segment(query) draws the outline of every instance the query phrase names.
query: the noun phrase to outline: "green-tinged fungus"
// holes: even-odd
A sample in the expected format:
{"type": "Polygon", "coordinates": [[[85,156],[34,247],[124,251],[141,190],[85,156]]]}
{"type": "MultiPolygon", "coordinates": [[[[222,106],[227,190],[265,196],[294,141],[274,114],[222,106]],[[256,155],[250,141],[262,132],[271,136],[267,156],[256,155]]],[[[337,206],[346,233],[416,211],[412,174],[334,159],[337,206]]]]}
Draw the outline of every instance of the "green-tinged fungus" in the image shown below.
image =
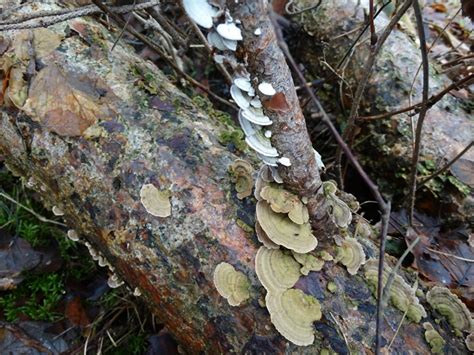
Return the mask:
{"type": "Polygon", "coordinates": [[[154,216],[159,217],[167,217],[171,215],[171,204],[169,198],[170,196],[168,191],[161,191],[152,184],[146,184],[142,186],[140,192],[140,196],[142,205],[144,206],[147,212],[154,216]]]}
{"type": "Polygon", "coordinates": [[[354,235],[364,239],[370,239],[374,234],[372,227],[368,221],[362,217],[359,217],[356,225],[354,235]]]}
{"type": "Polygon", "coordinates": [[[308,253],[304,254],[299,253],[292,251],[293,256],[298,263],[302,265],[300,271],[303,275],[307,275],[312,271],[320,271],[324,265],[324,260],[322,260],[308,253]]]}
{"type": "Polygon", "coordinates": [[[328,252],[325,250],[323,250],[319,252],[318,255],[322,260],[326,261],[330,261],[334,260],[333,256],[328,252]]]}
{"type": "Polygon", "coordinates": [[[309,223],[297,224],[291,221],[286,214],[274,212],[266,201],[258,201],[256,209],[256,216],[262,228],[270,239],[277,244],[300,253],[306,253],[315,249],[317,245],[317,240],[311,232],[311,227],[309,223]]]}
{"type": "Polygon", "coordinates": [[[350,275],[356,275],[361,265],[365,264],[366,260],[365,254],[361,244],[355,238],[347,237],[342,240],[341,245],[337,247],[337,254],[335,260],[346,266],[346,267],[350,275]]]}
{"type": "Polygon", "coordinates": [[[455,330],[464,331],[470,331],[474,330],[474,323],[470,313],[466,305],[459,299],[457,295],[453,294],[448,288],[444,287],[435,286],[427,293],[426,297],[429,304],[442,315],[446,317],[448,321],[455,330]]]}
{"type": "Polygon", "coordinates": [[[327,287],[328,291],[332,293],[335,293],[337,290],[337,286],[334,282],[330,281],[329,283],[328,281],[327,287]]]}
{"type": "Polygon", "coordinates": [[[236,159],[230,166],[230,170],[234,178],[235,186],[237,193],[237,198],[242,199],[251,195],[253,186],[253,177],[252,179],[253,170],[252,166],[246,161],[241,159],[236,159]]]}
{"type": "Polygon", "coordinates": [[[327,205],[330,207],[329,213],[333,222],[340,228],[347,228],[352,220],[352,212],[348,205],[339,198],[336,194],[337,188],[335,184],[331,181],[326,181],[328,182],[323,182],[323,192],[325,196],[327,205]]]}
{"type": "Polygon", "coordinates": [[[302,291],[298,289],[288,289],[283,292],[273,293],[268,293],[266,297],[266,305],[271,317],[272,322],[279,333],[291,342],[299,346],[304,346],[311,345],[314,341],[314,335],[313,322],[321,319],[321,307],[319,301],[312,296],[306,294],[302,291]]]}
{"type": "Polygon", "coordinates": [[[424,336],[426,341],[430,345],[431,351],[434,354],[442,354],[444,353],[443,348],[444,350],[445,341],[429,322],[425,322],[424,324],[423,322],[423,327],[425,330],[424,336]]]}
{"type": "Polygon", "coordinates": [[[256,221],[255,228],[256,236],[257,234],[257,239],[266,247],[270,249],[280,249],[279,245],[278,245],[271,241],[271,240],[267,235],[260,225],[258,221],[256,221]]]}
{"type": "Polygon", "coordinates": [[[256,255],[255,262],[255,269],[258,278],[266,290],[270,293],[280,293],[289,288],[293,287],[296,283],[301,275],[300,270],[300,266],[291,255],[287,254],[279,249],[269,249],[263,246],[259,248],[259,249],[256,255]]]}
{"type": "Polygon", "coordinates": [[[237,306],[239,305],[250,297],[249,289],[250,285],[249,281],[246,275],[239,271],[236,271],[234,267],[230,264],[222,261],[215,269],[213,278],[214,284],[219,294],[226,299],[231,306],[237,306]]]}
{"type": "Polygon", "coordinates": [[[474,332],[473,332],[466,336],[465,343],[468,350],[474,352],[474,332]]]}
{"type": "MultiPolygon", "coordinates": [[[[390,289],[390,300],[396,308],[403,312],[407,312],[407,318],[417,323],[419,323],[421,319],[427,316],[425,309],[420,303],[419,299],[416,296],[416,289],[407,284],[407,282],[399,275],[395,275],[393,282],[390,289]]],[[[377,293],[378,271],[378,261],[374,259],[370,259],[364,266],[364,275],[375,297],[377,293]]],[[[390,267],[385,266],[383,274],[383,286],[385,287],[389,275],[392,271],[390,267]]]]}
{"type": "Polygon", "coordinates": [[[309,221],[309,215],[307,207],[302,203],[298,196],[280,187],[269,186],[265,186],[260,190],[260,195],[264,200],[268,202],[271,208],[274,212],[281,213],[287,213],[291,221],[298,224],[303,224],[309,221]]]}

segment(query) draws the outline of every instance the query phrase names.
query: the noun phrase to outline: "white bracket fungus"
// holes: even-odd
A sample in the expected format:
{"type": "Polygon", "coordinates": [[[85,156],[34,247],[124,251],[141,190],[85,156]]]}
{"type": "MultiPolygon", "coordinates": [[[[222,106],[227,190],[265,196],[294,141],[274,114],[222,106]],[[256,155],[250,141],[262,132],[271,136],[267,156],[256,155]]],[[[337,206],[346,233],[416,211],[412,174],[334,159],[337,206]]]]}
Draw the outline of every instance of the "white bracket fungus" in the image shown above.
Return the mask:
{"type": "Polygon", "coordinates": [[[276,94],[276,91],[271,84],[266,82],[263,82],[258,85],[258,90],[263,94],[267,96],[272,96],[276,94]]]}
{"type": "Polygon", "coordinates": [[[79,241],[79,239],[80,239],[78,234],[75,230],[71,229],[67,231],[67,236],[70,240],[75,241],[79,241]]]}
{"type": "Polygon", "coordinates": [[[213,25],[213,17],[217,15],[217,9],[213,8],[206,0],[183,0],[183,6],[188,16],[195,22],[202,27],[210,29],[213,25]]]}
{"type": "Polygon", "coordinates": [[[63,216],[64,214],[63,210],[56,206],[53,206],[52,209],[53,214],[56,216],[63,216]]]}

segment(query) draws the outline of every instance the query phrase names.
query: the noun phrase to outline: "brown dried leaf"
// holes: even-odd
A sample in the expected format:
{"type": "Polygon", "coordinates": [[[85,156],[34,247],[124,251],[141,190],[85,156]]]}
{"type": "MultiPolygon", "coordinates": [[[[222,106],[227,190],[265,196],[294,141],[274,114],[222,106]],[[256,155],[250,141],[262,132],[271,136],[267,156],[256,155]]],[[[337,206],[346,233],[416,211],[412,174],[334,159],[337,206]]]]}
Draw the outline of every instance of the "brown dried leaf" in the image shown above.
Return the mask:
{"type": "Polygon", "coordinates": [[[46,56],[55,50],[60,44],[63,38],[61,35],[48,29],[44,28],[39,28],[34,30],[33,35],[33,45],[35,52],[36,57],[41,58],[46,56]]]}
{"type": "Polygon", "coordinates": [[[39,73],[33,80],[29,92],[29,96],[25,105],[24,110],[30,115],[32,119],[41,123],[48,129],[62,136],[79,136],[89,127],[101,119],[109,119],[112,113],[107,106],[107,100],[102,99],[100,90],[96,88],[96,84],[88,77],[81,78],[74,74],[69,72],[64,72],[56,65],[52,64],[43,69],[39,73]]]}
{"type": "Polygon", "coordinates": [[[269,99],[264,101],[263,105],[266,109],[270,110],[284,113],[289,111],[290,107],[287,101],[284,93],[280,92],[278,92],[269,99]]]}
{"type": "Polygon", "coordinates": [[[65,314],[70,321],[75,325],[82,326],[80,327],[85,327],[90,324],[89,318],[82,304],[80,297],[76,296],[66,304],[65,314]]]}

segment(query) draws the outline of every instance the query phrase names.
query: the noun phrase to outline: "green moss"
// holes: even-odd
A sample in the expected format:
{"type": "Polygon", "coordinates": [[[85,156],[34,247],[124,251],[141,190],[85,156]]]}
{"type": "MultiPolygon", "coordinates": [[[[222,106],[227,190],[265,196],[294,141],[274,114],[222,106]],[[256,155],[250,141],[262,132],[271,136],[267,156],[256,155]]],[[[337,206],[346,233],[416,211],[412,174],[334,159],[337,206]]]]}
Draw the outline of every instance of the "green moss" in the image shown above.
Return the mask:
{"type": "Polygon", "coordinates": [[[243,230],[248,233],[253,233],[254,231],[254,229],[243,221],[244,220],[238,219],[237,218],[236,223],[242,230],[243,230]]]}
{"type": "Polygon", "coordinates": [[[236,149],[242,152],[246,150],[247,146],[244,139],[244,133],[239,129],[234,129],[236,130],[226,131],[222,132],[218,137],[219,142],[224,145],[232,144],[236,149]]]}

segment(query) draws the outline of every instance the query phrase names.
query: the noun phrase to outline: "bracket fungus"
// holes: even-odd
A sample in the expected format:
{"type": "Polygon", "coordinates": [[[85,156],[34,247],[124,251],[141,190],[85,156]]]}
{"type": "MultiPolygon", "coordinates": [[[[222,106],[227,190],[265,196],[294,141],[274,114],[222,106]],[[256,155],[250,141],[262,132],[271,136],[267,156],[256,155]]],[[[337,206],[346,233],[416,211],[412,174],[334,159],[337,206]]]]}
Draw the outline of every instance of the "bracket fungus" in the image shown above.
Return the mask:
{"type": "Polygon", "coordinates": [[[336,185],[331,181],[325,181],[322,185],[324,195],[326,199],[326,203],[331,207],[330,214],[331,218],[336,225],[341,228],[347,228],[352,220],[352,212],[349,206],[336,195],[337,189],[336,185]]]}
{"type": "Polygon", "coordinates": [[[470,313],[466,305],[459,299],[457,295],[453,294],[448,288],[444,287],[435,286],[427,293],[426,298],[429,304],[442,315],[446,317],[448,321],[454,329],[461,331],[474,331],[474,322],[470,313]]]}
{"type": "Polygon", "coordinates": [[[472,333],[470,333],[467,337],[466,335],[465,343],[468,350],[474,352],[474,332],[472,333]]]}
{"type": "Polygon", "coordinates": [[[108,279],[107,283],[110,288],[117,288],[123,285],[124,283],[116,274],[112,274],[108,279]]]}
{"type": "Polygon", "coordinates": [[[255,269],[258,278],[266,290],[270,293],[280,293],[294,286],[301,275],[300,272],[300,266],[291,255],[286,253],[282,250],[278,249],[269,249],[263,246],[259,248],[259,249],[256,255],[255,262],[255,269]]]}
{"type": "Polygon", "coordinates": [[[256,221],[255,226],[255,230],[257,237],[258,240],[266,247],[270,249],[280,249],[279,245],[276,244],[270,240],[270,239],[263,230],[260,225],[258,221],[256,221]]]}
{"type": "Polygon", "coordinates": [[[271,317],[272,322],[280,334],[293,343],[299,346],[306,346],[314,343],[314,335],[313,322],[321,319],[321,306],[318,300],[312,296],[306,294],[302,291],[298,289],[288,289],[283,292],[277,293],[268,293],[266,297],[266,305],[271,317]]]}
{"type": "Polygon", "coordinates": [[[169,191],[161,191],[156,188],[153,184],[146,184],[142,186],[140,192],[140,196],[142,205],[144,206],[147,212],[154,216],[159,217],[167,217],[171,215],[171,206],[169,198],[169,191]]]}
{"type": "Polygon", "coordinates": [[[69,229],[67,232],[67,237],[72,241],[79,241],[79,239],[80,239],[78,234],[77,231],[73,230],[74,229],[69,229]]]}
{"type": "Polygon", "coordinates": [[[266,82],[263,82],[258,85],[258,90],[263,94],[267,96],[272,96],[276,94],[276,91],[271,84],[266,82]]]}
{"type": "MultiPolygon", "coordinates": [[[[396,308],[403,312],[407,312],[407,318],[417,323],[419,323],[422,318],[427,317],[427,313],[416,295],[416,289],[412,287],[399,275],[395,275],[390,291],[390,300],[396,308]]],[[[374,259],[369,259],[364,267],[364,275],[375,297],[377,293],[378,271],[378,261],[374,259]]],[[[383,273],[382,280],[384,288],[385,287],[390,273],[392,271],[390,267],[386,266],[383,273]]]]}
{"type": "Polygon", "coordinates": [[[356,275],[359,269],[366,261],[366,257],[363,249],[361,244],[355,238],[349,237],[345,237],[342,241],[338,247],[337,245],[337,254],[334,260],[346,266],[348,273],[352,275],[356,275]]]}
{"type": "Polygon", "coordinates": [[[262,228],[270,239],[275,243],[283,246],[288,249],[301,253],[306,253],[315,249],[318,243],[311,231],[311,227],[309,223],[297,224],[290,220],[286,214],[274,212],[266,201],[258,201],[256,211],[257,218],[262,228]]]}
{"type": "Polygon", "coordinates": [[[244,160],[240,159],[236,159],[230,166],[230,170],[234,178],[235,184],[235,188],[237,192],[237,198],[242,199],[251,195],[253,186],[253,180],[252,176],[253,170],[252,166],[244,160]]]}
{"type": "Polygon", "coordinates": [[[271,208],[274,212],[281,213],[287,213],[290,220],[297,224],[303,224],[309,222],[309,215],[307,207],[302,203],[298,196],[282,188],[278,187],[267,186],[261,189],[260,195],[263,199],[269,203],[271,208]]]}
{"type": "Polygon", "coordinates": [[[423,322],[423,327],[425,330],[424,336],[426,341],[430,345],[431,351],[434,354],[442,354],[444,353],[443,349],[446,342],[445,341],[429,322],[425,322],[424,324],[423,322]]]}
{"type": "Polygon", "coordinates": [[[237,306],[248,299],[250,295],[249,289],[250,285],[249,281],[246,275],[241,272],[236,270],[231,264],[224,262],[219,263],[214,270],[213,281],[215,286],[219,294],[226,299],[231,306],[237,306]]]}
{"type": "Polygon", "coordinates": [[[56,206],[53,206],[52,209],[53,214],[56,216],[64,216],[64,213],[62,209],[56,206]]]}
{"type": "Polygon", "coordinates": [[[213,17],[216,16],[218,11],[214,8],[205,0],[183,0],[183,6],[188,16],[195,22],[202,27],[210,29],[213,25],[213,17]]]}
{"type": "Polygon", "coordinates": [[[324,264],[324,260],[321,259],[316,257],[315,256],[308,253],[304,254],[299,253],[295,252],[292,252],[293,256],[297,262],[301,265],[300,271],[303,275],[307,275],[312,271],[319,271],[323,268],[324,264]]]}

